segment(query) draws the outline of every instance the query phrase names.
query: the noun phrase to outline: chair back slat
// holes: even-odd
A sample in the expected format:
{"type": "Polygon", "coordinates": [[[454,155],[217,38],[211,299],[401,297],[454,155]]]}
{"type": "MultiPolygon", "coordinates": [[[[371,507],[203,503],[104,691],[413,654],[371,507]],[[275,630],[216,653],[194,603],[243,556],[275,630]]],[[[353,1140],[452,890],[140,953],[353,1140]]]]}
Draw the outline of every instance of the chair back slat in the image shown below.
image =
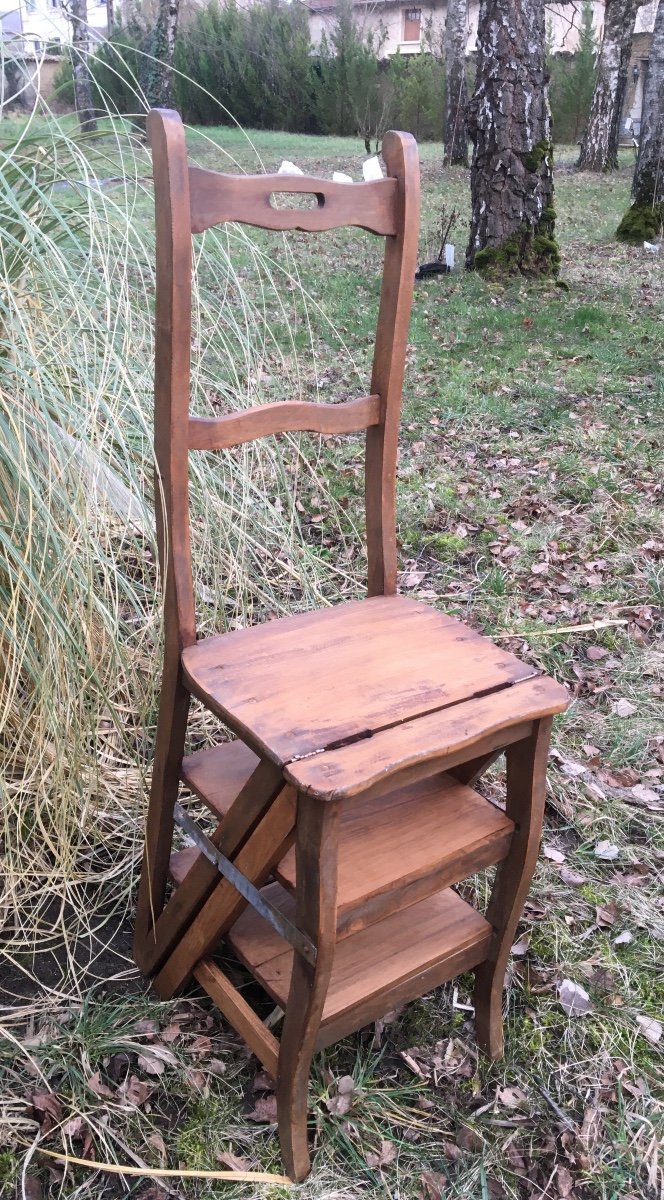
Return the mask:
{"type": "Polygon", "coordinates": [[[289,401],[272,403],[214,418],[189,417],[189,449],[210,451],[226,449],[260,437],[283,432],[302,431],[330,434],[356,432],[380,423],[381,415],[381,403],[379,395],[372,395],[337,404],[289,401]]]}
{"type": "Polygon", "coordinates": [[[191,217],[192,233],[199,233],[216,224],[234,221],[275,231],[322,232],[349,225],[359,227],[378,235],[393,236],[397,231],[395,204],[397,183],[394,178],[358,183],[333,182],[309,176],[274,174],[254,176],[230,175],[190,166],[189,171],[191,217]],[[311,195],[317,202],[313,208],[274,206],[270,203],[272,195],[311,195]]]}

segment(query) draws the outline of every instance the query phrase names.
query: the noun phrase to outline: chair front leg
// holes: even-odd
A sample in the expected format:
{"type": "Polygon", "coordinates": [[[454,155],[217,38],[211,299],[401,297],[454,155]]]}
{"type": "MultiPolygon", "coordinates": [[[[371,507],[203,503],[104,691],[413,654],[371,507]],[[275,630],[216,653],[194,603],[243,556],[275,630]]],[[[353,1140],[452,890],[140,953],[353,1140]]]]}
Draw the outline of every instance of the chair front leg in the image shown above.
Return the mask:
{"type": "Polygon", "coordinates": [[[296,924],[316,946],[315,966],[295,951],[289,996],[280,1046],[277,1088],[279,1134],[283,1160],[287,1173],[297,1182],[305,1178],[310,1168],[307,1134],[307,1109],[309,1073],[332,970],[336,937],[336,908],[339,805],[298,794],[296,841],[296,924]]]}
{"type": "Polygon", "coordinates": [[[508,747],[506,751],[507,773],[506,813],[516,825],[508,855],[499,865],[487,912],[487,919],[493,927],[494,932],[487,960],[476,969],[474,996],[476,1033],[478,1044],[493,1059],[503,1056],[502,994],[506,968],[516,930],[528,892],[537,860],[546,798],[546,771],[552,722],[551,717],[535,722],[531,736],[508,747]]]}

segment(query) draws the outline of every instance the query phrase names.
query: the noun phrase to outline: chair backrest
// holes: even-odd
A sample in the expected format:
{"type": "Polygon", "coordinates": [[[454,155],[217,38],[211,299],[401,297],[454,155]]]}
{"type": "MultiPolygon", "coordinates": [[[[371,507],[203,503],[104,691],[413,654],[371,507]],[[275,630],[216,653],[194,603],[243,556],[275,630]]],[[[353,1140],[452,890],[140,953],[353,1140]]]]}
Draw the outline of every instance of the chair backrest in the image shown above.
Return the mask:
{"type": "Polygon", "coordinates": [[[387,132],[382,151],[388,178],[355,184],[337,183],[312,177],[275,175],[239,176],[218,173],[188,166],[183,125],[175,110],[152,110],[147,121],[153,160],[156,220],[155,453],[160,480],[157,488],[158,530],[162,568],[165,572],[167,640],[182,649],[197,639],[189,535],[188,451],[224,449],[266,434],[298,430],[335,434],[366,429],[365,491],[369,595],[394,594],[396,587],[395,484],[400,407],[419,233],[419,169],[416,143],[409,133],[387,132]],[[217,418],[198,418],[189,416],[190,388],[192,235],[227,220],[274,230],[324,231],[351,224],[385,237],[384,266],[369,396],[338,404],[292,401],[268,404],[217,418]],[[305,193],[317,199],[314,208],[274,208],[269,201],[274,193],[305,193]]]}

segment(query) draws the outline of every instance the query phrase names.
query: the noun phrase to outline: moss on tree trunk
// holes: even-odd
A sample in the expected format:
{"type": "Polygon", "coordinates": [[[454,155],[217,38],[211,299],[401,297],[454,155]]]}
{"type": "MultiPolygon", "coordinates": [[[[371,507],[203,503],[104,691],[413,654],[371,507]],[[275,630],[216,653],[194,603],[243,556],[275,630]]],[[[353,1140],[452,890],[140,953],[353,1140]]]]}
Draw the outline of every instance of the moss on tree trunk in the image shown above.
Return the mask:
{"type": "Polygon", "coordinates": [[[469,132],[474,145],[471,173],[472,218],[465,265],[492,274],[557,275],[560,265],[560,253],[555,237],[555,221],[550,109],[548,102],[548,76],[545,70],[545,7],[537,0],[481,0],[478,33],[476,89],[469,107],[469,132]]]}
{"type": "Polygon", "coordinates": [[[635,168],[632,188],[633,204],[625,214],[616,232],[618,240],[636,244],[647,240],[651,241],[661,233],[664,226],[664,0],[660,0],[656,16],[650,52],[649,67],[644,94],[639,151],[635,168]]]}

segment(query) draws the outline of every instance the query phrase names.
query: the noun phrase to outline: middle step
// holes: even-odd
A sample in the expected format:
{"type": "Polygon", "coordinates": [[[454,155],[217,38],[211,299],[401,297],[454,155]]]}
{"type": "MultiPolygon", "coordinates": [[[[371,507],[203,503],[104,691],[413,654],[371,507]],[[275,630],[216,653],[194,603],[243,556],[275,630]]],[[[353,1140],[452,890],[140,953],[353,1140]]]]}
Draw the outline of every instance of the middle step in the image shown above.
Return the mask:
{"type": "MultiPolygon", "coordinates": [[[[440,774],[376,798],[345,801],[340,824],[338,871],[338,937],[348,936],[506,857],[514,827],[504,813],[474,790],[447,774],[440,774]]],[[[233,798],[258,761],[243,743],[233,742],[200,752],[183,761],[183,778],[220,817],[227,811],[233,798]]],[[[193,846],[171,857],[171,877],[179,884],[198,853],[193,846]]],[[[295,889],[295,850],[291,850],[274,871],[278,880],[289,892],[295,889]]]]}

